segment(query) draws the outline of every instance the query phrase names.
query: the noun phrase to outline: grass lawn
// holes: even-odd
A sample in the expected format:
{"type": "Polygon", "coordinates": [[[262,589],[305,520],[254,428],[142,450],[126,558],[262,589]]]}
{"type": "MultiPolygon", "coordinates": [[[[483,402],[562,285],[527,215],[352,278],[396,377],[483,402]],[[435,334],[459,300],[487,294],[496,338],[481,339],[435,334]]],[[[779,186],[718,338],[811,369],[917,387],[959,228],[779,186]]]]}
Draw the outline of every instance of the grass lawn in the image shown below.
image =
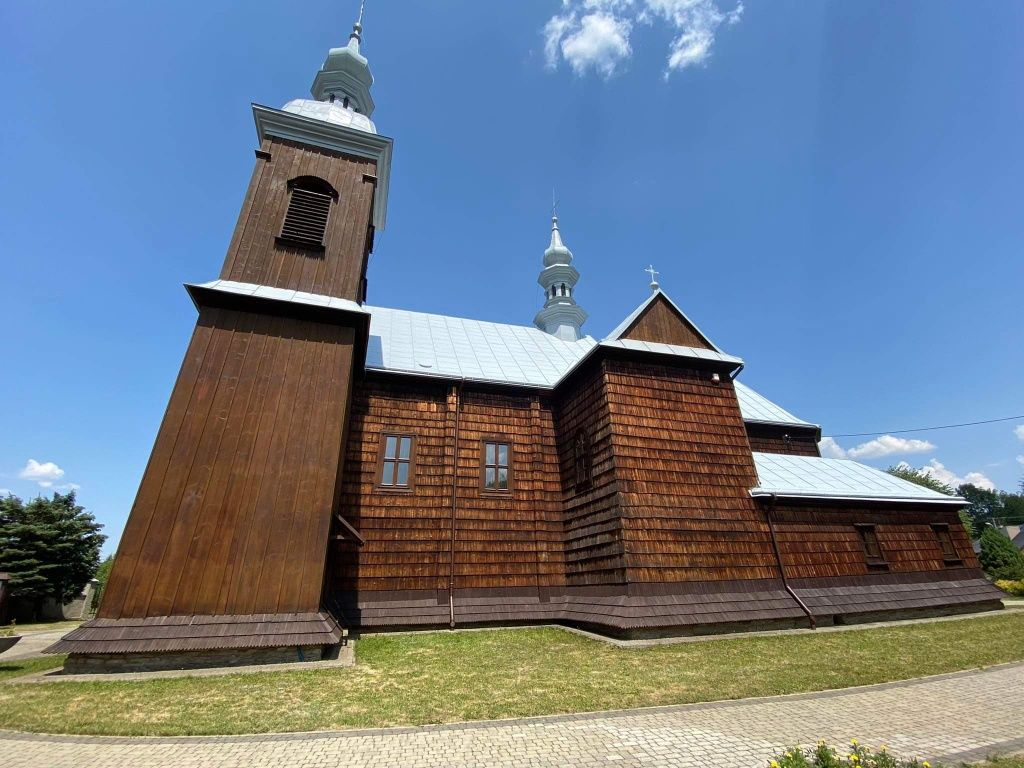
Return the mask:
{"type": "Polygon", "coordinates": [[[72,621],[63,621],[9,625],[0,626],[0,636],[9,636],[17,634],[21,635],[29,632],[48,631],[62,631],[67,632],[79,626],[82,622],[78,620],[72,621]]]}
{"type": "Polygon", "coordinates": [[[373,636],[358,640],[355,668],[129,682],[84,682],[0,686],[0,728],[45,732],[133,735],[227,734],[407,725],[649,706],[830,689],[916,677],[1024,659],[1024,614],[1003,614],[963,620],[831,633],[734,638],[640,649],[621,649],[554,628],[373,636]]]}

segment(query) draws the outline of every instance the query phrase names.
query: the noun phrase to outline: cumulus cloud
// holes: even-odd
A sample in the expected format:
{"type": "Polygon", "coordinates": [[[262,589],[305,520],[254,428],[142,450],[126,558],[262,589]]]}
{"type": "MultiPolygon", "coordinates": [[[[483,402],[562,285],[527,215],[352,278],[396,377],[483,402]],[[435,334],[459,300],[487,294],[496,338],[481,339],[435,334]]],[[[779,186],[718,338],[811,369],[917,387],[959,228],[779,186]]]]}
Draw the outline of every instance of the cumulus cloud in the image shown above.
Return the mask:
{"type": "Polygon", "coordinates": [[[822,455],[829,458],[874,459],[895,455],[901,455],[931,451],[937,447],[933,444],[923,440],[899,438],[891,435],[882,436],[860,444],[847,450],[842,447],[832,437],[824,437],[819,443],[819,449],[822,455]]]}
{"type": "Polygon", "coordinates": [[[819,444],[819,449],[822,456],[826,458],[830,458],[843,459],[847,458],[847,452],[831,437],[823,437],[819,444]]]}
{"type": "Polygon", "coordinates": [[[666,24],[673,34],[666,60],[665,76],[688,67],[705,64],[709,58],[717,32],[723,24],[732,25],[741,19],[744,8],[740,1],[730,10],[721,10],[718,0],[563,0],[563,11],[550,18],[543,28],[545,59],[549,68],[556,68],[560,60],[566,61],[578,76],[593,71],[607,79],[632,55],[631,35],[636,24],[666,24]]]}
{"type": "Polygon", "coordinates": [[[1018,439],[1024,441],[1024,424],[1015,427],[1014,432],[1018,439]]]}
{"type": "Polygon", "coordinates": [[[924,466],[918,470],[927,474],[939,481],[954,488],[964,484],[970,484],[986,490],[995,490],[996,486],[987,476],[979,472],[969,472],[963,476],[958,475],[933,458],[924,466]]]}
{"type": "Polygon", "coordinates": [[[64,476],[65,471],[53,462],[44,462],[42,463],[30,458],[27,462],[24,468],[19,471],[19,478],[37,482],[41,487],[48,488],[64,476]]]}
{"type": "Polygon", "coordinates": [[[557,66],[558,53],[566,60],[577,75],[583,75],[591,69],[607,78],[613,74],[621,62],[629,57],[631,53],[629,38],[632,26],[631,22],[613,14],[598,11],[578,17],[574,14],[553,17],[545,27],[545,48],[548,65],[552,67],[557,66]]]}
{"type": "Polygon", "coordinates": [[[880,437],[861,444],[848,451],[849,457],[855,459],[872,459],[895,455],[899,455],[925,452],[934,450],[937,446],[927,441],[923,440],[899,438],[891,435],[884,435],[880,437]]]}
{"type": "Polygon", "coordinates": [[[1019,455],[1016,457],[1016,461],[1024,468],[1024,455],[1019,455]]]}
{"type": "Polygon", "coordinates": [[[5,497],[9,495],[13,495],[13,491],[9,489],[4,488],[0,488],[0,496],[4,496],[5,497]]]}

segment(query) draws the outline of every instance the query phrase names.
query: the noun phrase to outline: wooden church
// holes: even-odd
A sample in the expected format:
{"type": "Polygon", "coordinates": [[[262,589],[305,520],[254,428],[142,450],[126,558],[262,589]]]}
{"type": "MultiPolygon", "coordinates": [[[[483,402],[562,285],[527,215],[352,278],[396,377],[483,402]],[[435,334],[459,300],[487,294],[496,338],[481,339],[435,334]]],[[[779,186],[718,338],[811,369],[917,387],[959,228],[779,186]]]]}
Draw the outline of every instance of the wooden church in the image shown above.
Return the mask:
{"type": "Polygon", "coordinates": [[[312,84],[312,99],[294,99],[279,110],[255,105],[256,164],[219,279],[186,286],[199,317],[125,530],[98,614],[49,649],[69,653],[68,672],[318,659],[331,654],[348,632],[551,623],[627,637],[803,626],[998,608],[1000,593],[985,580],[957,514],[964,503],[852,461],[819,457],[820,426],[799,419],[737,380],[744,362],[716,346],[653,281],[649,298],[601,340],[581,333],[586,316],[573,295],[579,275],[554,219],[539,278],[546,298],[531,328],[368,305],[366,271],[376,232],[385,228],[392,145],[373,125],[372,81],[357,22],[347,46],[331,50],[312,84]]]}

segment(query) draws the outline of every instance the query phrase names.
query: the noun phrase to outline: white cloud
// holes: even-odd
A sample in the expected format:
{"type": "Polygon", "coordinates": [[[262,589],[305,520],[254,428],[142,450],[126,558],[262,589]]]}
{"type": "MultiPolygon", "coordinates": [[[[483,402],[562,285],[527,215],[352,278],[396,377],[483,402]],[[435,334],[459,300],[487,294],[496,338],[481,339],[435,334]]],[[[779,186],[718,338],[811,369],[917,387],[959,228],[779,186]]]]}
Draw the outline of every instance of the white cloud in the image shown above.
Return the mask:
{"type": "Polygon", "coordinates": [[[62,493],[66,493],[70,491],[77,491],[81,489],[81,485],[76,483],[71,482],[55,486],[54,489],[55,490],[62,493]]]}
{"type": "Polygon", "coordinates": [[[819,449],[823,457],[829,458],[874,459],[894,455],[919,453],[933,450],[937,447],[928,441],[898,438],[891,435],[884,435],[846,450],[831,437],[824,437],[819,443],[819,449]]]}
{"type": "Polygon", "coordinates": [[[9,489],[4,488],[0,488],[0,496],[4,496],[5,497],[9,495],[13,495],[13,491],[9,489]]]}
{"type": "Polygon", "coordinates": [[[41,487],[48,488],[56,481],[64,477],[65,471],[53,462],[46,462],[42,463],[30,458],[27,462],[24,468],[20,470],[19,475],[21,479],[36,481],[41,487]]]}
{"type": "Polygon", "coordinates": [[[979,472],[968,472],[965,476],[960,476],[950,470],[937,460],[933,458],[924,466],[919,471],[929,475],[942,482],[954,488],[964,484],[971,484],[979,488],[990,490],[995,490],[996,486],[987,476],[979,472]]]}
{"type": "Polygon", "coordinates": [[[719,9],[719,0],[563,0],[563,13],[552,16],[543,28],[545,59],[549,68],[556,68],[560,58],[565,60],[577,75],[581,76],[592,70],[604,77],[610,77],[632,53],[630,37],[635,23],[665,23],[675,34],[669,46],[665,76],[688,67],[702,65],[709,59],[717,31],[722,24],[733,25],[741,19],[744,7],[739,1],[730,12],[719,9]]]}
{"type": "Polygon", "coordinates": [[[904,439],[889,435],[885,435],[861,444],[848,451],[849,457],[855,459],[875,459],[894,455],[920,453],[934,450],[936,446],[928,441],[913,439],[904,439]]]}
{"type": "Polygon", "coordinates": [[[818,445],[821,455],[826,458],[830,458],[843,459],[847,458],[847,452],[831,437],[823,437],[818,445]]]}
{"type": "Polygon", "coordinates": [[[578,18],[576,14],[552,17],[545,27],[545,51],[549,67],[557,66],[558,52],[567,61],[575,73],[582,76],[592,69],[604,77],[610,77],[622,61],[631,56],[629,37],[632,27],[631,22],[614,14],[597,11],[578,18]]]}
{"type": "Polygon", "coordinates": [[[1024,455],[1018,455],[1016,458],[1017,462],[1024,468],[1024,455]]]}
{"type": "Polygon", "coordinates": [[[1024,441],[1024,424],[1015,427],[1014,432],[1018,439],[1024,441]]]}

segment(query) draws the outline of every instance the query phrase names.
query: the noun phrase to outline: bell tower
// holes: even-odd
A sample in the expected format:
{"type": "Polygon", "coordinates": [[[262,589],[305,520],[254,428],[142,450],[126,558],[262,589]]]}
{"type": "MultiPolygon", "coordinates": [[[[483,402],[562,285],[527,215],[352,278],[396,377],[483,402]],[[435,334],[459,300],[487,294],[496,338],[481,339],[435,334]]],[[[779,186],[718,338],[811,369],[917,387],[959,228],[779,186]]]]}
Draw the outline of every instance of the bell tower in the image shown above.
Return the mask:
{"type": "Polygon", "coordinates": [[[50,650],[68,653],[67,671],[176,667],[314,659],[339,642],[345,631],[322,603],[325,563],[332,526],[344,526],[337,509],[352,384],[365,356],[369,317],[362,305],[366,295],[366,269],[376,230],[385,226],[392,140],[375,132],[369,63],[362,53],[362,12],[345,46],[330,50],[312,85],[312,99],[295,99],[279,109],[253,105],[258,141],[256,164],[218,280],[185,285],[198,311],[198,319],[120,543],[98,616],[64,637],[50,650]]]}

